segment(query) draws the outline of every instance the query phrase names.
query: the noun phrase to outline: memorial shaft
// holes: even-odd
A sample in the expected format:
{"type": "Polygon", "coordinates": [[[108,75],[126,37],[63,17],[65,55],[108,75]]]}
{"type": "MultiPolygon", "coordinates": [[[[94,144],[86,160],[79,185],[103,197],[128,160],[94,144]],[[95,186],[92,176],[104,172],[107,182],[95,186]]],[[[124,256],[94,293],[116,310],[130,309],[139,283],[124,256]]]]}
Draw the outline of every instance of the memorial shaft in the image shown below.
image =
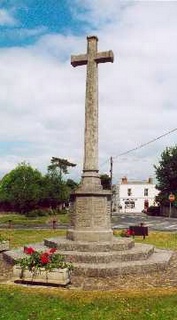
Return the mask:
{"type": "Polygon", "coordinates": [[[113,55],[112,51],[103,52],[97,53],[97,44],[98,40],[96,36],[87,37],[87,53],[71,57],[71,63],[74,67],[83,65],[87,65],[86,88],[85,111],[85,124],[84,147],[84,156],[83,171],[81,183],[77,190],[73,194],[73,204],[72,227],[67,230],[67,238],[71,240],[78,241],[96,242],[99,241],[111,241],[112,237],[112,233],[110,219],[110,213],[109,206],[111,194],[110,190],[103,190],[98,172],[98,94],[98,63],[113,62],[113,55]]]}
{"type": "Polygon", "coordinates": [[[85,108],[85,129],[84,152],[84,158],[83,171],[86,177],[87,173],[91,174],[91,172],[98,172],[98,63],[113,62],[113,55],[112,51],[97,53],[97,44],[98,40],[96,36],[87,37],[87,54],[75,56],[72,56],[71,63],[74,67],[87,64],[86,91],[85,108]]]}

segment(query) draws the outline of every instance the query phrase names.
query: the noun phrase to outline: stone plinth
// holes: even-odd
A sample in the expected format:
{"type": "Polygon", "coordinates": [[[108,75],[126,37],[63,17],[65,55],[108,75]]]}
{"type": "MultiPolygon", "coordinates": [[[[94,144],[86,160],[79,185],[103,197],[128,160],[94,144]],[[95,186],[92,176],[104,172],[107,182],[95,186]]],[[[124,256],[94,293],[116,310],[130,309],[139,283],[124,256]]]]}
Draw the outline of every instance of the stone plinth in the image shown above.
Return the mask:
{"type": "Polygon", "coordinates": [[[108,200],[112,194],[108,191],[100,190],[94,191],[86,190],[82,187],[74,193],[74,207],[72,221],[72,228],[68,229],[67,234],[67,238],[74,241],[88,241],[92,242],[107,241],[112,241],[113,233],[111,228],[110,217],[109,202],[108,200]]]}

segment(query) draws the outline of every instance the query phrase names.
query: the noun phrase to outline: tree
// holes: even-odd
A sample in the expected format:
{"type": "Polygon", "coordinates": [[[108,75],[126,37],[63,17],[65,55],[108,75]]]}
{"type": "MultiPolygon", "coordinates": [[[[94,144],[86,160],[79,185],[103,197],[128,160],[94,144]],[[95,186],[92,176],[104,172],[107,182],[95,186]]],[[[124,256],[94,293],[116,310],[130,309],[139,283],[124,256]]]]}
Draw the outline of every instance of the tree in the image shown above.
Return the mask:
{"type": "Polygon", "coordinates": [[[68,174],[68,167],[74,167],[77,165],[75,164],[70,162],[66,159],[56,158],[57,157],[52,157],[51,161],[51,165],[48,166],[48,171],[51,172],[49,171],[53,172],[59,170],[59,176],[61,180],[62,178],[62,174],[68,174]]]}
{"type": "Polygon", "coordinates": [[[101,174],[103,175],[100,175],[101,183],[103,187],[103,189],[106,189],[111,190],[111,177],[110,179],[109,175],[105,174],[101,174]]]}
{"type": "MultiPolygon", "coordinates": [[[[161,155],[161,159],[158,166],[154,166],[156,174],[156,177],[158,182],[156,188],[161,191],[160,192],[157,198],[157,199],[160,203],[165,205],[165,204],[169,203],[168,198],[169,194],[172,193],[176,195],[177,197],[177,146],[173,147],[169,147],[165,149],[161,155]]],[[[176,201],[175,206],[177,203],[176,201]]]]}
{"type": "Polygon", "coordinates": [[[12,209],[21,213],[27,212],[35,208],[41,196],[42,188],[41,189],[42,183],[42,175],[37,169],[33,169],[28,163],[27,165],[24,161],[9,173],[2,178],[0,185],[0,200],[10,204],[12,209]]]}
{"type": "Polygon", "coordinates": [[[63,174],[67,174],[68,172],[68,167],[72,167],[77,166],[65,159],[58,158],[52,157],[51,162],[51,163],[48,167],[48,171],[45,177],[44,178],[44,186],[43,190],[44,190],[43,196],[42,203],[52,207],[52,208],[56,208],[57,206],[58,205],[64,202],[67,202],[69,198],[71,190],[70,186],[63,179],[63,174]]]}
{"type": "Polygon", "coordinates": [[[70,189],[72,191],[74,191],[78,186],[78,182],[77,184],[74,180],[70,179],[67,179],[66,184],[70,189]]]}

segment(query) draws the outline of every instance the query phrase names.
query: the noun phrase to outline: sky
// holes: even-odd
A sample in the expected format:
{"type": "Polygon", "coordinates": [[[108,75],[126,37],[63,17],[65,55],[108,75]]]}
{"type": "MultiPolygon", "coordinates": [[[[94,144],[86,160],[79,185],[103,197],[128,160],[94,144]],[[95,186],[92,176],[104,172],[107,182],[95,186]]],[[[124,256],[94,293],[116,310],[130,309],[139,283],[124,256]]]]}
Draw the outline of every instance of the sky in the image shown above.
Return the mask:
{"type": "Polygon", "coordinates": [[[79,181],[81,176],[83,167],[86,66],[74,68],[70,64],[71,55],[86,53],[87,45],[87,36],[95,35],[99,38],[98,47],[99,51],[113,50],[114,54],[114,63],[99,64],[99,174],[109,174],[111,156],[113,160],[113,183],[125,176],[129,179],[145,180],[150,177],[155,178],[154,165],[158,165],[162,153],[166,147],[175,147],[177,138],[177,68],[177,1],[171,1],[69,0],[0,0],[0,179],[20,163],[24,161],[45,174],[52,157],[64,158],[76,164],[75,168],[70,168],[70,174],[66,177],[79,181]]]}

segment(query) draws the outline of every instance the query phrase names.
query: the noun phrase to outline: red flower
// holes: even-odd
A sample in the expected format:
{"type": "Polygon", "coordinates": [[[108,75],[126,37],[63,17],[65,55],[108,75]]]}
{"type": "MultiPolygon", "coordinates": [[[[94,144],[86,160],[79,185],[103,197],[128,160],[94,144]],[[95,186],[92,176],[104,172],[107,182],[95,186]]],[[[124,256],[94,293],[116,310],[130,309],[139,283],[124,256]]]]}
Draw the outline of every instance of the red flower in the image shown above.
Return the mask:
{"type": "Polygon", "coordinates": [[[127,231],[127,235],[131,236],[131,230],[129,228],[127,231]]]}
{"type": "Polygon", "coordinates": [[[57,249],[56,248],[52,248],[47,252],[50,254],[51,254],[55,253],[57,249]]]}
{"type": "Polygon", "coordinates": [[[40,260],[42,264],[46,264],[50,262],[49,256],[47,252],[43,253],[42,253],[40,257],[40,260]]]}
{"type": "Polygon", "coordinates": [[[24,247],[24,253],[29,254],[30,255],[34,253],[36,251],[31,247],[24,247]]]}

